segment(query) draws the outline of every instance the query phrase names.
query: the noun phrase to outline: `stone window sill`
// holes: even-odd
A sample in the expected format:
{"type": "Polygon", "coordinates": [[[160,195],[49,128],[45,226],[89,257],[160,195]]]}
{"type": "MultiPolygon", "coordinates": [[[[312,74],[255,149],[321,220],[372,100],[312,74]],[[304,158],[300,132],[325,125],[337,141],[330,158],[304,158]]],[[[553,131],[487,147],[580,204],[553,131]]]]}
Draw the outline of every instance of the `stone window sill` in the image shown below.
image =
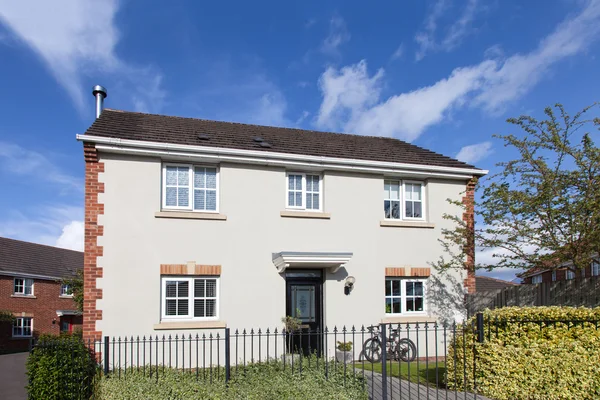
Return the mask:
{"type": "Polygon", "coordinates": [[[36,299],[37,297],[33,295],[24,295],[14,294],[10,296],[13,298],[23,298],[32,299],[36,299]]]}
{"type": "Polygon", "coordinates": [[[190,212],[172,211],[160,211],[155,213],[155,218],[165,218],[188,219],[211,220],[227,220],[227,216],[219,213],[190,212]]]}
{"type": "Polygon", "coordinates": [[[166,330],[189,329],[194,329],[217,328],[224,328],[228,325],[223,321],[183,321],[179,322],[169,321],[165,321],[154,325],[153,330],[166,330]]]}
{"type": "Polygon", "coordinates": [[[73,295],[59,295],[59,298],[62,299],[73,299],[73,295]]]}
{"type": "Polygon", "coordinates": [[[391,316],[387,316],[381,319],[381,323],[421,323],[427,322],[428,323],[433,323],[438,320],[434,317],[423,315],[417,315],[413,316],[396,316],[398,317],[391,316]]]}
{"type": "Polygon", "coordinates": [[[431,229],[435,228],[435,224],[431,223],[424,222],[410,221],[401,221],[385,220],[380,221],[380,226],[385,227],[390,227],[413,228],[422,228],[431,229]]]}
{"type": "Polygon", "coordinates": [[[285,210],[280,213],[281,217],[294,218],[298,218],[321,219],[330,219],[332,214],[328,213],[321,212],[299,211],[285,210]]]}

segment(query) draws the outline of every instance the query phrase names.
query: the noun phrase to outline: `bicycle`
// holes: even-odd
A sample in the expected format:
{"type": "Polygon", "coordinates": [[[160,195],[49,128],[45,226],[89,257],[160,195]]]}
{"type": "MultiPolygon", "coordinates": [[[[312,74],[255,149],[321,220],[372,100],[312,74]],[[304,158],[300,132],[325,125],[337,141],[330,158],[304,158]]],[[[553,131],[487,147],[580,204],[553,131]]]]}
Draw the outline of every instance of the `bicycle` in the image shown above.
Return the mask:
{"type": "MultiPolygon", "coordinates": [[[[390,334],[386,341],[386,349],[388,358],[408,362],[414,361],[416,357],[416,346],[409,338],[400,338],[398,329],[390,329],[390,334]]],[[[370,326],[366,328],[371,332],[372,337],[366,340],[363,345],[363,355],[369,362],[373,363],[380,362],[382,357],[382,347],[383,338],[378,326],[370,326]]]]}

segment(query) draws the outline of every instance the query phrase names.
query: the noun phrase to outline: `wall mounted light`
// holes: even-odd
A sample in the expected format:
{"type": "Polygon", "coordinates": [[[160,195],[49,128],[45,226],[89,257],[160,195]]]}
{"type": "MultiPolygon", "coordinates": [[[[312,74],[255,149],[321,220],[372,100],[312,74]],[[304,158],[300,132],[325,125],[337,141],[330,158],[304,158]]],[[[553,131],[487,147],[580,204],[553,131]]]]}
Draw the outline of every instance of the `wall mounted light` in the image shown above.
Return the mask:
{"type": "Polygon", "coordinates": [[[345,281],[345,284],[344,291],[346,295],[349,295],[353,288],[355,283],[355,278],[352,276],[348,276],[345,281]]]}

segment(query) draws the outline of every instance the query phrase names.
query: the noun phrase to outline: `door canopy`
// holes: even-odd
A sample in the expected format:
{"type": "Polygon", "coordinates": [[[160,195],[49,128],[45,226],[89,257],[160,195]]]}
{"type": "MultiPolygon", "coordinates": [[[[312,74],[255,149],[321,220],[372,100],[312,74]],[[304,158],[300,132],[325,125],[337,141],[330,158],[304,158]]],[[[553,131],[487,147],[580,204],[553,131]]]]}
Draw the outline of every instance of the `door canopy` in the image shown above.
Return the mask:
{"type": "Polygon", "coordinates": [[[283,273],[288,268],[320,268],[329,269],[330,273],[335,273],[351,259],[354,254],[350,252],[282,252],[273,254],[273,262],[279,273],[283,273]]]}

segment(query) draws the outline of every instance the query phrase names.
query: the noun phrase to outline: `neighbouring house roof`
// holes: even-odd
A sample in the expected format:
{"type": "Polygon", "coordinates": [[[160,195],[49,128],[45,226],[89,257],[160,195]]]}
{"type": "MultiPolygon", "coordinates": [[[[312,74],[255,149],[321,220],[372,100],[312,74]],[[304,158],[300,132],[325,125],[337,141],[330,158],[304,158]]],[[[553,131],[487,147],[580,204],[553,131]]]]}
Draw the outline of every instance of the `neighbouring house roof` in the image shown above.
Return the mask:
{"type": "Polygon", "coordinates": [[[498,279],[489,277],[480,276],[476,276],[476,292],[487,291],[493,291],[502,289],[508,286],[514,286],[518,284],[512,282],[498,279]]]}
{"type": "Polygon", "coordinates": [[[141,113],[105,109],[100,116],[85,133],[85,136],[99,137],[148,142],[270,152],[387,162],[443,167],[471,169],[483,176],[486,172],[471,165],[394,138],[323,132],[288,128],[263,126],[141,113]],[[262,147],[256,138],[260,138],[272,147],[262,147]]]}
{"type": "Polygon", "coordinates": [[[0,275],[20,275],[45,278],[67,278],[75,275],[77,270],[83,268],[84,258],[83,252],[74,251],[55,247],[0,237],[0,275]]]}

